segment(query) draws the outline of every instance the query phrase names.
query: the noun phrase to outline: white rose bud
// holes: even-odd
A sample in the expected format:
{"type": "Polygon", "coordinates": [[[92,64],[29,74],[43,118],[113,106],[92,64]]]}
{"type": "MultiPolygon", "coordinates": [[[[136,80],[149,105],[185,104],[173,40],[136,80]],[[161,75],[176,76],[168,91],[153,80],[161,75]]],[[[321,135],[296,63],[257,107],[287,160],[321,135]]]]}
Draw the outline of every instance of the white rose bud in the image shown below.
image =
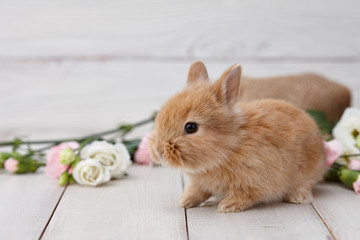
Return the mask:
{"type": "Polygon", "coordinates": [[[96,186],[98,185],[109,181],[111,177],[110,172],[106,169],[104,169],[100,163],[97,160],[93,159],[88,159],[81,161],[77,164],[72,173],[73,178],[74,177],[75,181],[81,185],[96,186]]]}
{"type": "Polygon", "coordinates": [[[89,158],[95,159],[100,162],[102,166],[110,172],[112,178],[119,178],[123,176],[128,168],[130,167],[131,163],[130,156],[128,152],[126,147],[121,143],[116,143],[115,145],[111,144],[106,141],[95,141],[90,144],[84,147],[81,152],[81,157],[86,159],[89,158]]]}

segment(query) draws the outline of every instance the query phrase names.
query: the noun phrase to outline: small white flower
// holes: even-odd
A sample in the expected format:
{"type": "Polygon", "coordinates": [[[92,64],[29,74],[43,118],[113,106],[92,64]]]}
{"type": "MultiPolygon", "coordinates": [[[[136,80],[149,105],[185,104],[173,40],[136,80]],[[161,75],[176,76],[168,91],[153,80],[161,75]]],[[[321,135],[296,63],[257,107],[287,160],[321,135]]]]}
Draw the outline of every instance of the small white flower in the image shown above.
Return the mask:
{"type": "Polygon", "coordinates": [[[360,149],[356,147],[356,139],[352,133],[356,132],[360,133],[360,110],[355,108],[347,108],[342,116],[340,120],[336,125],[333,130],[333,136],[342,143],[343,147],[343,154],[358,154],[360,153],[360,149]]]}
{"type": "Polygon", "coordinates": [[[74,169],[72,173],[73,176],[76,182],[82,185],[95,186],[109,181],[111,177],[109,170],[103,168],[101,164],[97,160],[88,158],[90,159],[87,159],[79,162],[74,169]]]}
{"type": "Polygon", "coordinates": [[[128,152],[126,147],[121,143],[116,143],[115,145],[111,144],[106,141],[95,141],[90,144],[84,147],[81,152],[81,157],[85,159],[90,158],[95,159],[100,162],[102,166],[110,172],[112,178],[118,178],[122,177],[131,164],[130,156],[128,152]]]}

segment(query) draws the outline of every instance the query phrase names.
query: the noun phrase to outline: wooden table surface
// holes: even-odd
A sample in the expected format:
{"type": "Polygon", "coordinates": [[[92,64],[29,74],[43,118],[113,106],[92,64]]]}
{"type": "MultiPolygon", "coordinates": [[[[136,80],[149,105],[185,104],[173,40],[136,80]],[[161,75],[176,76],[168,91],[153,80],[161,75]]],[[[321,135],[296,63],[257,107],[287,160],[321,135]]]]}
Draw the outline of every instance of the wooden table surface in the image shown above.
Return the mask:
{"type": "MultiPolygon", "coordinates": [[[[272,1],[245,0],[241,1],[147,1],[143,0],[107,1],[83,0],[77,1],[63,0],[45,1],[1,0],[0,8],[0,141],[10,140],[18,136],[31,140],[80,136],[114,127],[123,122],[134,122],[146,118],[168,98],[184,86],[189,65],[196,60],[202,60],[207,66],[210,78],[215,79],[231,64],[241,63],[244,74],[250,76],[270,76],[312,71],[322,74],[351,88],[353,96],[353,106],[360,107],[360,2],[356,0],[332,1],[327,0],[301,1],[276,0],[272,1]]],[[[56,180],[46,178],[42,170],[35,174],[12,175],[0,170],[0,239],[297,239],[357,239],[360,234],[360,196],[338,184],[320,183],[314,190],[315,203],[307,205],[297,205],[282,203],[264,205],[236,214],[221,214],[216,212],[216,202],[209,202],[207,207],[200,207],[187,210],[178,207],[178,199],[186,183],[182,174],[174,169],[133,165],[129,170],[129,176],[95,188],[72,185],[64,188],[59,187],[56,180]]],[[[140,136],[152,127],[148,126],[135,131],[134,136],[140,136]]]]}

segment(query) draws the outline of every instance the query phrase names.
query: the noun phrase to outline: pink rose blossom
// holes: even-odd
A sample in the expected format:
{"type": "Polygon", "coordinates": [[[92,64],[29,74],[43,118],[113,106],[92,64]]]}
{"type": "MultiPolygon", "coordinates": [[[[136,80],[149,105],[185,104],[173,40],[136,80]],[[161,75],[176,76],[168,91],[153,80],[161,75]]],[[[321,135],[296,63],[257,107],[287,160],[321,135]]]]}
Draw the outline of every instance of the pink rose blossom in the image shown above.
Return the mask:
{"type": "Polygon", "coordinates": [[[151,156],[150,158],[150,153],[148,147],[149,139],[151,135],[152,134],[148,133],[144,135],[135,153],[134,158],[135,162],[139,164],[144,164],[148,165],[152,163],[151,156]]]}
{"type": "Polygon", "coordinates": [[[4,167],[7,171],[11,173],[15,173],[17,170],[18,169],[17,166],[19,162],[16,160],[12,158],[9,158],[9,159],[5,161],[4,166],[4,167]]]}
{"type": "Polygon", "coordinates": [[[338,140],[334,139],[328,142],[323,141],[323,144],[325,151],[326,162],[328,166],[331,166],[342,153],[343,149],[342,145],[338,140]]]}
{"type": "Polygon", "coordinates": [[[356,171],[360,170],[360,161],[358,160],[351,160],[349,164],[348,163],[348,168],[352,170],[356,170],[356,171]]]}
{"type": "Polygon", "coordinates": [[[58,145],[51,148],[47,154],[47,163],[45,167],[45,174],[50,178],[59,178],[62,173],[67,169],[67,166],[60,163],[60,156],[63,149],[70,148],[74,150],[80,147],[79,143],[78,143],[74,141],[70,142],[64,142],[58,145]]]}
{"type": "Polygon", "coordinates": [[[353,183],[353,188],[355,192],[355,193],[360,195],[360,177],[356,178],[358,179],[353,183]]]}

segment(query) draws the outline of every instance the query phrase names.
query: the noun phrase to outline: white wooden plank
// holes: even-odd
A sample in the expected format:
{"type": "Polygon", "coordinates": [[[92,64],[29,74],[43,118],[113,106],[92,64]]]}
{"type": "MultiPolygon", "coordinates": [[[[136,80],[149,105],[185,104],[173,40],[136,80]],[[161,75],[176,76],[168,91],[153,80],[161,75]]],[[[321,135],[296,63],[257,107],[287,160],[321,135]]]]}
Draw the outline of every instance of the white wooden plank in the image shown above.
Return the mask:
{"type": "Polygon", "coordinates": [[[360,229],[358,221],[360,214],[360,196],[356,195],[353,191],[345,188],[340,184],[321,184],[323,185],[316,186],[314,192],[315,201],[313,204],[315,208],[319,213],[322,217],[337,239],[357,239],[360,233],[360,229]]]}
{"type": "Polygon", "coordinates": [[[64,189],[58,186],[57,180],[47,178],[43,172],[39,172],[35,174],[19,175],[11,175],[0,169],[0,190],[1,194],[0,215],[0,239],[38,239],[45,227],[64,189]]]}
{"type": "MultiPolygon", "coordinates": [[[[188,223],[189,239],[281,239],[333,239],[331,234],[323,223],[316,212],[310,204],[302,205],[283,203],[276,203],[259,205],[239,213],[228,213],[226,214],[217,212],[217,205],[221,199],[216,199],[213,196],[199,207],[188,209],[186,210],[188,223]]],[[[188,177],[184,176],[185,186],[189,183],[188,177]]]]}
{"type": "Polygon", "coordinates": [[[156,57],[168,59],[183,57],[214,58],[260,57],[265,58],[338,57],[346,59],[360,56],[360,32],[358,27],[360,23],[360,2],[356,0],[345,0],[340,2],[335,0],[319,0],[289,1],[285,0],[267,1],[255,0],[231,1],[168,1],[164,0],[150,1],[142,0],[122,1],[110,0],[105,3],[93,0],[82,1],[58,0],[53,1],[39,0],[32,1],[10,0],[1,0],[0,5],[0,58],[23,57],[51,57],[60,58],[65,57],[84,58],[88,57],[103,58],[114,57],[125,58],[129,57],[141,58],[156,57]]]}
{"type": "Polygon", "coordinates": [[[193,208],[187,210],[187,217],[189,233],[189,239],[306,239],[313,240],[324,239],[332,239],[332,236],[314,210],[311,205],[296,205],[284,203],[276,203],[268,205],[258,206],[240,213],[223,214],[216,211],[217,205],[211,206],[193,208]]]}
{"type": "Polygon", "coordinates": [[[123,179],[111,182],[98,188],[88,188],[77,185],[70,186],[65,193],[48,227],[45,232],[43,239],[186,239],[186,228],[184,210],[177,206],[178,202],[177,200],[182,190],[180,174],[178,171],[162,168],[152,168],[145,166],[132,166],[129,172],[129,176],[123,179]]]}
{"type": "MultiPolygon", "coordinates": [[[[55,62],[51,63],[20,63],[16,64],[0,63],[0,105],[1,113],[0,124],[0,131],[4,133],[12,133],[16,135],[24,135],[35,139],[44,138],[50,132],[52,137],[69,137],[82,135],[114,127],[119,123],[125,121],[132,122],[143,119],[156,110],[172,95],[183,88],[190,62],[182,63],[121,62],[55,62]]],[[[309,71],[317,72],[346,85],[353,90],[353,105],[360,108],[360,64],[267,64],[242,63],[244,75],[251,76],[271,76],[309,71]]],[[[215,63],[206,63],[211,79],[218,78],[224,70],[235,62],[215,63]]]]}

